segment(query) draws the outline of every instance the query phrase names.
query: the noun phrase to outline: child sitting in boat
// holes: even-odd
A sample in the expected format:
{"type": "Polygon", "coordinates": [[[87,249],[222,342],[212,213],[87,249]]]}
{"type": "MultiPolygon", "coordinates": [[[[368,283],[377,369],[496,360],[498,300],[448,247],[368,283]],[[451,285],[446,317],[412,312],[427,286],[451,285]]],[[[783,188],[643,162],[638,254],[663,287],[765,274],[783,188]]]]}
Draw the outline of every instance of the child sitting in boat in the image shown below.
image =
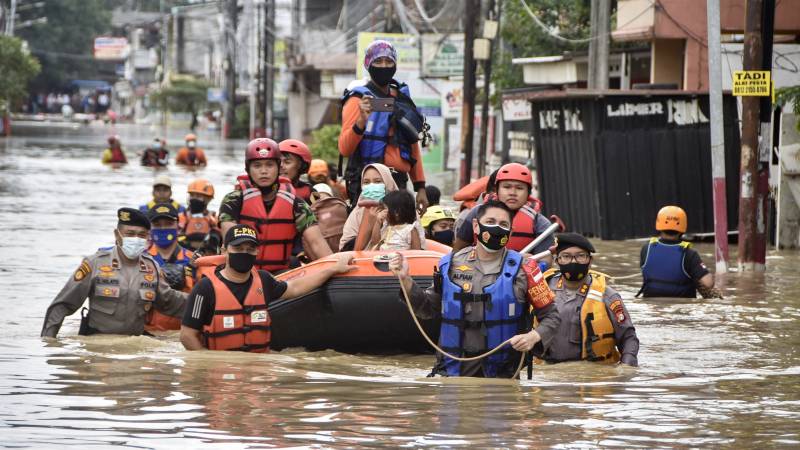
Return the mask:
{"type": "Polygon", "coordinates": [[[419,224],[417,217],[414,198],[411,193],[405,190],[388,192],[381,202],[381,209],[378,214],[372,233],[369,248],[383,251],[406,250],[417,250],[422,249],[422,244],[418,230],[419,224]]]}

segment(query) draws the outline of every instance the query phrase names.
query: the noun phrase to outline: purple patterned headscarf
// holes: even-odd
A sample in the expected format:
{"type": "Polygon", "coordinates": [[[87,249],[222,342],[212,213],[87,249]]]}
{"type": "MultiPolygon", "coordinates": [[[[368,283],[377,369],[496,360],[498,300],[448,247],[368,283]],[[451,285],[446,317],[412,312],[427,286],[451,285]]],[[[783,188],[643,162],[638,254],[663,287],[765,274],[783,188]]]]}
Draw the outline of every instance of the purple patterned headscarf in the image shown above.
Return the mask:
{"type": "Polygon", "coordinates": [[[397,53],[392,44],[384,40],[374,40],[367,48],[365,52],[364,67],[368,70],[373,61],[381,57],[387,57],[397,64],[397,53]]]}

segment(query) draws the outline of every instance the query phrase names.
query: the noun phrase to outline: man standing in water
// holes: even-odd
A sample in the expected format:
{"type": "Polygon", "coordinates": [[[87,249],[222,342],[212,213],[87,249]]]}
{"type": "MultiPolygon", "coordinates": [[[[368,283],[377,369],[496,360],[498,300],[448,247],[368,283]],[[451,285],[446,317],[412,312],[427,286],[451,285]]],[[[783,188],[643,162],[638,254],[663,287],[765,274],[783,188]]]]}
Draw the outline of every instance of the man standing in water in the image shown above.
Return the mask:
{"type": "Polygon", "coordinates": [[[74,313],[89,298],[88,314],[83,317],[79,335],[101,334],[143,335],[146,316],[153,307],[166,315],[176,316],[181,314],[187,294],[171,289],[159,272],[157,263],[146,252],[149,241],[150,222],[145,214],[132,208],[120,208],[117,213],[118,223],[114,232],[116,245],[99,251],[84,260],[47,310],[41,335],[45,337],[56,337],[65,317],[74,313]]]}
{"type": "Polygon", "coordinates": [[[534,348],[534,354],[548,362],[557,362],[585,360],[608,363],[620,362],[632,366],[638,366],[639,341],[631,318],[618,293],[607,284],[605,275],[591,271],[592,253],[596,252],[590,241],[578,233],[562,233],[557,236],[556,260],[560,270],[551,270],[546,273],[550,289],[556,294],[555,301],[561,320],[557,335],[548,349],[534,348]]]}
{"type": "Polygon", "coordinates": [[[521,358],[520,352],[531,350],[537,343],[547,350],[555,337],[560,321],[553,297],[535,261],[526,261],[519,253],[505,248],[511,232],[511,210],[501,202],[489,200],[478,208],[476,217],[472,224],[478,239],[477,244],[447,255],[441,259],[438,272],[434,274],[434,285],[426,290],[419,288],[409,276],[407,263],[400,253],[391,260],[389,267],[400,279],[409,295],[417,318],[428,319],[441,316],[442,320],[439,347],[456,357],[474,356],[487,352],[510,338],[513,349],[506,346],[492,355],[477,361],[460,362],[439,353],[431,375],[509,378],[513,376],[521,358]],[[539,325],[530,332],[531,319],[527,312],[531,306],[539,325]]]}
{"type": "Polygon", "coordinates": [[[223,236],[237,223],[245,224],[257,230],[259,242],[258,254],[255,263],[257,269],[273,272],[288,269],[295,237],[300,235],[303,241],[306,254],[316,259],[332,254],[327,242],[322,235],[314,215],[307,203],[292,193],[290,187],[279,181],[279,173],[281,162],[281,153],[276,142],[267,138],[259,138],[251,141],[247,146],[245,153],[245,166],[246,174],[239,177],[237,189],[225,196],[220,207],[219,220],[223,236]]]}
{"type": "Polygon", "coordinates": [[[697,251],[691,248],[691,243],[682,240],[682,234],[687,231],[688,223],[687,216],[684,210],[677,206],[664,206],[658,213],[655,226],[659,234],[642,247],[640,258],[640,265],[644,282],[639,293],[646,297],[675,297],[696,298],[698,290],[704,298],[722,298],[721,292],[715,288],[714,276],[708,270],[697,251]]]}
{"type": "Polygon", "coordinates": [[[349,264],[353,261],[352,254],[340,254],[337,264],[314,274],[286,282],[276,280],[269,272],[253,269],[260,245],[256,230],[244,225],[235,225],[228,230],[225,237],[226,263],[220,266],[208,277],[204,277],[192,291],[185,311],[181,329],[181,342],[187,350],[234,350],[264,353],[268,351],[271,336],[270,329],[271,320],[267,308],[270,302],[281,299],[298,297],[320,287],[332,276],[349,271],[357,267],[349,264]]]}

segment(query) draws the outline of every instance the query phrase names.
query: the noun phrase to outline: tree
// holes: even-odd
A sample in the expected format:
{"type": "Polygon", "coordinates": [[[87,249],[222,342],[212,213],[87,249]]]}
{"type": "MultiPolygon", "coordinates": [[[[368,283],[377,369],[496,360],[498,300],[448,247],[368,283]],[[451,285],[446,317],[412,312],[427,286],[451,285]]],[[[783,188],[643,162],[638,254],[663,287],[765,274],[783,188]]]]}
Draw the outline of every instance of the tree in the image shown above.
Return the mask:
{"type": "Polygon", "coordinates": [[[41,61],[42,71],[31,83],[31,88],[37,90],[65,89],[70,80],[83,78],[96,79],[103,68],[107,69],[105,78],[115,78],[113,63],[95,61],[93,57],[93,45],[95,37],[111,33],[111,9],[105,0],[45,0],[43,7],[34,9],[31,13],[39,17],[46,17],[47,22],[33,25],[19,30],[18,35],[29,43],[31,53],[37,56],[41,61]]]}
{"type": "Polygon", "coordinates": [[[171,77],[168,84],[150,95],[151,101],[163,110],[168,110],[174,112],[188,112],[195,113],[207,103],[207,89],[211,86],[208,81],[190,76],[181,75],[171,77]]]}
{"type": "Polygon", "coordinates": [[[40,66],[37,60],[23,49],[23,45],[21,40],[17,38],[5,36],[0,36],[0,81],[0,111],[5,111],[7,105],[4,103],[7,101],[14,103],[25,98],[28,92],[27,89],[28,82],[40,71],[40,66]]]}
{"type": "MultiPolygon", "coordinates": [[[[588,49],[588,43],[574,44],[556,40],[535,24],[518,0],[505,0],[503,4],[500,32],[502,45],[494,55],[492,78],[499,92],[505,89],[524,87],[521,66],[511,64],[512,58],[540,56],[559,55],[566,51],[575,51],[588,49]]],[[[590,0],[525,0],[534,14],[554,32],[567,38],[578,39],[588,37],[590,28],[590,0]]]]}
{"type": "Polygon", "coordinates": [[[339,154],[338,143],[338,139],[341,132],[341,124],[330,125],[326,125],[312,132],[312,141],[309,148],[314,158],[318,159],[322,159],[330,163],[338,163],[339,154]]]}

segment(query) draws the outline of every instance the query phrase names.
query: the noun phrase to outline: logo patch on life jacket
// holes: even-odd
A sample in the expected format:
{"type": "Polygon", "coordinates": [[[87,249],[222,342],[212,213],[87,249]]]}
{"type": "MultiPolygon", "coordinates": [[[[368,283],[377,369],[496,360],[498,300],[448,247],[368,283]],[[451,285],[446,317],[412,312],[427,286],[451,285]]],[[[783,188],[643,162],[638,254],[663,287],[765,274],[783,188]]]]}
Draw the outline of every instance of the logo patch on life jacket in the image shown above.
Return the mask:
{"type": "Polygon", "coordinates": [[[257,311],[253,311],[251,314],[251,323],[262,323],[267,321],[267,311],[263,310],[259,310],[257,311]]]}
{"type": "Polygon", "coordinates": [[[623,323],[626,321],[627,317],[626,317],[622,301],[618,299],[611,303],[610,308],[614,315],[618,323],[623,323]]]}
{"type": "Polygon", "coordinates": [[[224,316],[223,319],[223,328],[234,328],[235,324],[234,317],[232,316],[224,316]]]}

